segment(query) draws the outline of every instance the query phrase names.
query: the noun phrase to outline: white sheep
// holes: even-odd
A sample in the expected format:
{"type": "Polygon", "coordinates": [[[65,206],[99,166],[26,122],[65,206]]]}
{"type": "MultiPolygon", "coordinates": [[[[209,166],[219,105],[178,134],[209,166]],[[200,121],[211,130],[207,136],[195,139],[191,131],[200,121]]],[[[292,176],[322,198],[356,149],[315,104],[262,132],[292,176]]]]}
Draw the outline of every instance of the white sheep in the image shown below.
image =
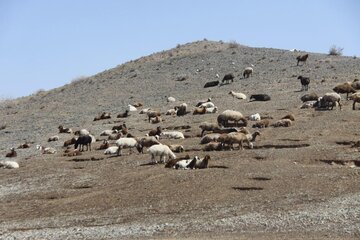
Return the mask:
{"type": "Polygon", "coordinates": [[[54,148],[50,147],[44,147],[40,145],[36,145],[36,149],[42,151],[43,154],[54,154],[58,151],[54,148]]]}
{"type": "Polygon", "coordinates": [[[133,111],[137,111],[137,108],[132,105],[128,104],[130,105],[128,105],[126,110],[130,111],[129,112],[133,111]]]}
{"type": "Polygon", "coordinates": [[[199,107],[212,108],[216,107],[215,106],[214,103],[210,102],[206,102],[202,103],[199,107]]]}
{"type": "Polygon", "coordinates": [[[256,114],[253,114],[249,116],[249,120],[254,121],[260,121],[261,119],[260,114],[258,113],[254,113],[256,114]]]}
{"type": "Polygon", "coordinates": [[[142,109],[139,113],[140,114],[144,114],[150,111],[152,109],[150,108],[146,108],[142,109]]]}
{"type": "Polygon", "coordinates": [[[314,106],[317,102],[318,101],[307,101],[303,103],[300,107],[301,109],[308,108],[313,108],[314,106]]]}
{"type": "Polygon", "coordinates": [[[118,146],[118,150],[117,155],[122,155],[122,149],[127,148],[131,149],[130,150],[130,152],[132,152],[132,148],[136,147],[139,153],[141,153],[142,149],[142,147],[135,138],[129,138],[125,137],[127,138],[121,138],[116,141],[116,145],[118,146]]]}
{"type": "Polygon", "coordinates": [[[205,113],[215,113],[219,110],[218,109],[215,105],[215,107],[207,108],[205,108],[205,113]]]}
{"type": "Polygon", "coordinates": [[[159,145],[154,145],[150,147],[147,151],[151,154],[151,161],[152,161],[156,163],[158,162],[155,159],[156,156],[160,156],[160,162],[164,162],[165,164],[166,158],[167,157],[172,159],[176,159],[176,155],[172,152],[168,146],[161,144],[157,144],[159,145]]]}
{"type": "Polygon", "coordinates": [[[173,97],[168,97],[167,100],[167,102],[174,102],[177,100],[173,97]]]}
{"type": "Polygon", "coordinates": [[[118,130],[114,129],[116,130],[107,130],[109,129],[102,131],[100,134],[100,136],[111,136],[113,134],[118,133],[118,130]]]}
{"type": "Polygon", "coordinates": [[[19,168],[19,164],[17,162],[13,161],[6,160],[4,161],[0,161],[0,167],[6,168],[9,169],[15,169],[19,168]]]}
{"type": "Polygon", "coordinates": [[[119,147],[117,146],[110,146],[112,147],[108,147],[104,152],[105,156],[106,155],[110,154],[109,155],[117,154],[118,150],[119,147]]]}
{"type": "Polygon", "coordinates": [[[189,169],[193,169],[195,164],[196,164],[196,162],[198,158],[196,155],[193,159],[186,159],[178,161],[177,161],[173,167],[173,168],[177,169],[181,169],[185,170],[189,169]]]}
{"type": "Polygon", "coordinates": [[[247,99],[247,96],[245,94],[238,92],[230,91],[229,94],[238,99],[245,99],[243,100],[247,99]]]}
{"type": "Polygon", "coordinates": [[[184,134],[178,131],[168,131],[166,132],[161,132],[160,136],[163,136],[167,138],[180,139],[185,139],[184,135],[182,135],[184,134]]]}

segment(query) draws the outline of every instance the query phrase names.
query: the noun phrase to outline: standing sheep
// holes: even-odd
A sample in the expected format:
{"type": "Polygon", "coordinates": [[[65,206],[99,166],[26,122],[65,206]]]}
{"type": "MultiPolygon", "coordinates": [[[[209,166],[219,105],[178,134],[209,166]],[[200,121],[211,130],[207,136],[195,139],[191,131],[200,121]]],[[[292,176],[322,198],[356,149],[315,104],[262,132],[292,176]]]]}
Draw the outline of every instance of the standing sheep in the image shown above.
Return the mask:
{"type": "Polygon", "coordinates": [[[340,84],[334,87],[333,90],[334,91],[339,94],[343,94],[346,93],[346,100],[348,100],[348,97],[349,93],[356,93],[356,91],[352,86],[351,84],[346,82],[347,83],[340,84]]]}
{"type": "Polygon", "coordinates": [[[176,159],[176,155],[171,151],[169,147],[165,145],[160,144],[158,145],[154,145],[150,147],[147,151],[151,154],[151,161],[157,163],[157,162],[155,159],[156,156],[160,156],[160,162],[166,163],[166,157],[173,159],[176,159]]]}
{"type": "Polygon", "coordinates": [[[246,67],[244,71],[243,72],[243,78],[248,78],[252,75],[253,71],[253,68],[251,67],[246,67]]]}
{"type": "Polygon", "coordinates": [[[220,114],[217,118],[217,121],[220,127],[221,126],[227,127],[229,121],[234,121],[235,125],[237,126],[240,120],[241,121],[242,121],[245,126],[247,125],[247,121],[241,113],[237,111],[231,110],[225,110],[224,112],[220,114]]]}
{"type": "Polygon", "coordinates": [[[118,147],[117,155],[120,156],[122,155],[122,149],[127,148],[131,149],[130,150],[130,153],[132,153],[132,148],[136,147],[136,148],[140,154],[142,151],[142,147],[140,143],[138,143],[138,142],[135,138],[131,138],[125,137],[126,138],[121,138],[115,142],[118,147]]]}
{"type": "Polygon", "coordinates": [[[351,109],[355,110],[355,105],[356,103],[360,103],[360,91],[359,93],[355,93],[351,95],[349,99],[352,100],[353,100],[353,108],[351,109]]]}
{"type": "Polygon", "coordinates": [[[91,149],[92,137],[89,135],[85,136],[81,136],[76,140],[74,148],[77,149],[79,145],[79,150],[82,151],[84,151],[84,144],[86,147],[86,151],[91,151],[91,149]]]}
{"type": "Polygon", "coordinates": [[[302,87],[301,91],[308,91],[308,86],[310,82],[310,78],[308,77],[298,76],[297,80],[298,79],[300,79],[300,80],[302,87]]]}
{"type": "Polygon", "coordinates": [[[235,77],[232,73],[228,73],[230,74],[227,74],[223,77],[222,82],[223,83],[229,83],[229,81],[233,82],[233,80],[235,77]]]}
{"type": "Polygon", "coordinates": [[[300,62],[304,62],[304,64],[305,64],[309,55],[310,54],[307,54],[303,55],[297,56],[296,60],[297,58],[297,65],[298,67],[300,62]]]}

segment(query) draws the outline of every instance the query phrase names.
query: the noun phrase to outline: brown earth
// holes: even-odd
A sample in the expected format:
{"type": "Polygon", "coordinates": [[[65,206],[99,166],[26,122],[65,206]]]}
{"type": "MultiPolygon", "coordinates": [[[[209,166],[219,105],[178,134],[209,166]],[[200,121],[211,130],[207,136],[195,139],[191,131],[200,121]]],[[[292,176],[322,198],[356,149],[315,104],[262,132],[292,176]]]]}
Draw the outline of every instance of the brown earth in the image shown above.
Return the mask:
{"type": "MultiPolygon", "coordinates": [[[[360,140],[359,109],[352,111],[352,101],[346,101],[343,94],[343,110],[319,111],[312,109],[300,109],[301,86],[297,76],[310,76],[310,91],[321,95],[330,91],[336,84],[353,80],[360,76],[360,59],[312,53],[304,66],[296,66],[296,57],[299,53],[276,49],[254,48],[238,45],[207,41],[202,41],[179,46],[171,50],[153,54],[50,91],[41,91],[28,97],[2,102],[0,108],[1,122],[5,128],[0,131],[1,161],[9,150],[27,141],[32,143],[30,149],[18,149],[16,160],[20,165],[20,169],[0,169],[0,221],[0,235],[2,239],[214,239],[354,239],[360,238],[360,155],[358,147],[351,147],[352,143],[360,140]],[[211,152],[210,168],[199,170],[177,170],[164,168],[164,164],[150,165],[150,155],[136,153],[110,157],[99,150],[84,152],[82,156],[64,157],[62,143],[71,138],[70,134],[59,134],[57,128],[61,124],[75,130],[86,128],[99,139],[101,131],[125,121],[133,135],[141,136],[158,126],[147,122],[146,116],[133,111],[127,119],[117,119],[116,115],[124,110],[127,105],[138,102],[163,112],[184,101],[192,108],[200,99],[212,98],[220,112],[229,109],[237,110],[246,115],[257,113],[273,117],[273,122],[291,112],[296,118],[291,127],[261,129],[261,136],[256,140],[254,149],[211,152]],[[273,98],[268,102],[252,102],[234,99],[227,93],[231,90],[242,92],[249,96],[255,93],[267,93],[273,98]],[[205,82],[217,80],[216,73],[221,76],[231,72],[237,77],[232,84],[203,89],[205,82]],[[54,155],[43,155],[34,148],[36,144],[54,147],[59,151],[54,155]],[[254,75],[248,79],[242,79],[242,70],[254,63],[254,75]],[[113,118],[94,122],[93,118],[103,111],[112,113],[113,118]],[[58,134],[60,141],[48,143],[47,138],[58,134]],[[167,96],[174,96],[178,102],[166,103],[167,96]]],[[[183,144],[187,152],[175,154],[180,158],[186,155],[203,157],[206,153],[201,150],[198,124],[204,121],[216,122],[217,114],[195,115],[189,114],[182,117],[164,116],[165,121],[159,125],[165,128],[187,125],[192,127],[188,130],[180,130],[193,137],[182,140],[161,140],[161,142],[183,144]]],[[[93,145],[93,150],[101,144],[100,140],[93,145]]]]}

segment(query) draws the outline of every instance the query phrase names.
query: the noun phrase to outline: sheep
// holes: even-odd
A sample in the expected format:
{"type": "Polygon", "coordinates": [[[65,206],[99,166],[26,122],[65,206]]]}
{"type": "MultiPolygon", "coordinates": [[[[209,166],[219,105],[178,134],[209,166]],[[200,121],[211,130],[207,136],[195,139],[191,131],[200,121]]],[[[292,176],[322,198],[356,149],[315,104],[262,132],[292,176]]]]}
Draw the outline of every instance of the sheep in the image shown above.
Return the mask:
{"type": "Polygon", "coordinates": [[[166,162],[166,157],[170,158],[171,159],[176,159],[176,155],[172,152],[168,146],[160,144],[156,145],[154,145],[147,149],[149,150],[147,150],[151,155],[151,161],[157,163],[157,162],[155,159],[156,156],[160,156],[160,162],[166,162]]]}
{"type": "Polygon", "coordinates": [[[238,92],[230,91],[229,94],[238,99],[246,99],[247,98],[245,94],[238,92]]]}
{"type": "Polygon", "coordinates": [[[50,147],[44,147],[40,145],[36,145],[36,149],[42,151],[42,154],[54,154],[58,151],[54,148],[50,147]]]}
{"type": "Polygon", "coordinates": [[[292,121],[289,119],[282,119],[280,120],[279,120],[275,122],[272,124],[271,125],[271,126],[276,127],[288,127],[292,125],[292,121]]]}
{"type": "Polygon", "coordinates": [[[254,123],[252,127],[255,128],[264,128],[268,127],[270,122],[269,121],[268,119],[264,119],[259,121],[258,120],[255,124],[254,123]]]}
{"type": "Polygon", "coordinates": [[[107,148],[104,152],[105,155],[112,155],[117,154],[119,147],[117,146],[111,146],[107,148]]]}
{"type": "Polygon", "coordinates": [[[12,158],[13,157],[17,157],[17,151],[16,153],[15,148],[10,148],[10,152],[5,155],[5,157],[12,158]]]}
{"type": "Polygon", "coordinates": [[[106,149],[110,147],[109,141],[107,140],[103,140],[103,143],[95,150],[102,150],[106,149]]]}
{"type": "Polygon", "coordinates": [[[243,142],[245,142],[248,144],[249,148],[253,148],[253,144],[250,141],[246,135],[246,134],[238,132],[239,133],[231,133],[223,135],[223,137],[219,138],[219,141],[223,144],[223,148],[227,143],[229,145],[231,149],[235,149],[233,147],[233,144],[239,144],[239,149],[243,150],[243,142]]]}
{"type": "Polygon", "coordinates": [[[84,144],[86,147],[86,151],[91,151],[91,149],[92,137],[89,135],[85,136],[81,136],[76,140],[74,148],[77,149],[79,145],[79,150],[82,151],[84,151],[84,144]]]}
{"type": "Polygon", "coordinates": [[[235,77],[232,73],[228,73],[230,74],[227,74],[223,77],[222,82],[223,83],[229,83],[229,81],[233,82],[233,80],[235,77]]]}
{"type": "Polygon", "coordinates": [[[295,121],[295,118],[293,114],[288,114],[281,118],[282,119],[290,119],[291,121],[295,121]]]}
{"type": "Polygon", "coordinates": [[[311,94],[306,94],[304,95],[300,98],[302,102],[313,101],[317,101],[318,99],[318,95],[315,93],[309,93],[311,94]]]}
{"type": "Polygon", "coordinates": [[[228,121],[234,121],[235,125],[237,126],[240,120],[241,121],[242,121],[245,126],[247,125],[247,121],[241,113],[237,111],[231,110],[225,110],[224,112],[219,115],[218,114],[217,121],[219,125],[220,126],[224,126],[224,127],[228,126],[228,121]]]}
{"type": "Polygon", "coordinates": [[[160,136],[162,132],[162,130],[161,126],[158,126],[155,131],[154,129],[149,131],[148,136],[156,136],[156,135],[160,136]]]}
{"type": "Polygon", "coordinates": [[[339,94],[343,94],[346,93],[346,100],[348,100],[348,97],[349,93],[356,93],[356,90],[350,85],[352,84],[350,84],[346,82],[347,83],[340,84],[334,87],[333,90],[334,91],[339,94]]]}
{"type": "Polygon", "coordinates": [[[193,169],[195,168],[196,162],[198,159],[201,160],[196,156],[192,159],[186,159],[178,161],[174,164],[173,168],[178,169],[182,169],[184,170],[189,169],[193,169]]]}
{"type": "Polygon", "coordinates": [[[349,99],[352,100],[353,100],[353,105],[352,109],[355,110],[355,105],[356,103],[360,103],[360,92],[356,93],[355,93],[351,95],[349,99]]]}
{"type": "Polygon", "coordinates": [[[108,136],[108,140],[117,140],[123,136],[123,134],[122,133],[118,133],[116,134],[112,134],[108,136]]]}
{"type": "Polygon", "coordinates": [[[235,132],[239,132],[239,129],[235,127],[227,127],[225,128],[214,129],[213,132],[214,133],[221,133],[219,134],[228,133],[235,132]]]}
{"type": "Polygon", "coordinates": [[[209,161],[211,160],[210,156],[209,155],[205,155],[205,157],[203,158],[196,158],[195,169],[203,169],[208,168],[209,161]]]}
{"type": "Polygon", "coordinates": [[[134,106],[136,108],[143,106],[143,103],[139,102],[137,102],[131,105],[134,106]]]}
{"type": "Polygon", "coordinates": [[[75,133],[73,134],[80,136],[85,136],[90,135],[90,132],[86,129],[80,129],[82,130],[75,131],[75,133]]]}
{"type": "Polygon", "coordinates": [[[203,151],[219,151],[223,150],[223,146],[222,143],[212,141],[208,143],[203,147],[203,151]]]}
{"type": "Polygon", "coordinates": [[[249,78],[251,75],[252,77],[253,69],[252,67],[246,67],[244,71],[243,72],[243,78],[249,78]]]}
{"type": "Polygon", "coordinates": [[[199,107],[211,108],[215,107],[214,103],[210,102],[204,102],[206,103],[202,103],[199,107]]]}
{"type": "Polygon", "coordinates": [[[204,88],[213,87],[218,86],[220,82],[217,80],[218,81],[213,81],[207,82],[205,83],[204,88]]]}
{"type": "Polygon", "coordinates": [[[151,118],[150,121],[152,124],[156,124],[162,122],[162,118],[159,116],[158,116],[151,118]]]}
{"type": "Polygon", "coordinates": [[[15,169],[19,168],[19,164],[18,163],[14,161],[10,161],[6,160],[7,161],[0,161],[0,167],[2,167],[8,169],[15,169]]]}
{"type": "Polygon", "coordinates": [[[140,139],[138,141],[142,147],[141,149],[141,153],[143,153],[143,147],[149,148],[150,147],[157,144],[161,144],[158,140],[159,137],[157,136],[145,136],[147,137],[143,137],[140,139]]]}
{"type": "Polygon", "coordinates": [[[126,109],[127,110],[130,112],[135,111],[137,111],[137,108],[134,106],[129,104],[126,109]]]}
{"type": "MultiPolygon", "coordinates": [[[[242,133],[246,135],[247,139],[251,142],[255,142],[257,136],[259,136],[262,134],[258,131],[256,131],[251,134],[250,131],[245,128],[244,127],[241,131],[240,129],[240,133],[242,133]]],[[[233,133],[228,133],[231,134],[237,134],[237,132],[231,132],[233,133]]]]}
{"type": "Polygon", "coordinates": [[[184,152],[184,147],[182,145],[172,144],[171,145],[167,145],[170,149],[172,151],[178,153],[184,152]]]}
{"type": "Polygon", "coordinates": [[[116,141],[116,144],[118,147],[117,155],[120,156],[122,155],[122,149],[127,148],[131,149],[130,150],[130,153],[132,153],[132,148],[134,148],[135,147],[138,151],[140,154],[142,151],[142,147],[140,143],[134,138],[124,137],[126,138],[121,138],[116,141]]]}
{"type": "Polygon", "coordinates": [[[296,57],[297,61],[297,65],[298,67],[300,62],[304,62],[304,64],[305,64],[309,55],[310,54],[306,54],[304,55],[300,55],[296,57]]]}
{"type": "Polygon", "coordinates": [[[183,103],[179,106],[175,107],[175,110],[177,110],[176,113],[177,116],[183,116],[187,114],[187,104],[185,103],[183,103]]]}
{"type": "Polygon", "coordinates": [[[67,157],[82,155],[82,153],[77,149],[75,149],[64,153],[63,156],[69,156],[67,157]]]}
{"type": "Polygon", "coordinates": [[[202,131],[201,133],[201,137],[202,137],[206,130],[207,131],[212,131],[220,129],[218,124],[214,123],[202,122],[199,126],[199,127],[202,131]]]}
{"type": "Polygon", "coordinates": [[[318,99],[320,99],[316,104],[316,106],[321,108],[326,107],[328,110],[330,106],[332,111],[334,105],[335,107],[337,102],[341,111],[341,105],[340,100],[341,102],[341,97],[339,94],[335,93],[327,93],[322,97],[318,99]]]}
{"type": "Polygon", "coordinates": [[[174,102],[177,100],[173,97],[168,97],[167,100],[167,102],[174,102]]]}
{"type": "Polygon", "coordinates": [[[207,102],[211,102],[211,98],[209,98],[205,101],[200,101],[194,106],[198,107],[202,105],[202,104],[207,102]]]}
{"type": "Polygon", "coordinates": [[[121,131],[123,128],[127,128],[125,123],[123,123],[123,124],[115,126],[112,127],[112,131],[113,130],[121,131]]]}
{"type": "Polygon", "coordinates": [[[218,141],[217,140],[220,136],[220,134],[218,133],[210,133],[212,134],[208,134],[202,137],[200,141],[200,144],[206,144],[214,141],[218,141]]]}
{"type": "Polygon", "coordinates": [[[301,91],[308,91],[308,87],[310,82],[310,78],[308,77],[298,76],[297,80],[298,79],[300,79],[300,80],[302,87],[301,91]]]}
{"type": "Polygon", "coordinates": [[[127,110],[126,108],[125,112],[121,113],[120,112],[117,116],[117,118],[128,118],[126,117],[130,116],[128,108],[127,110]]]}
{"type": "Polygon", "coordinates": [[[100,136],[109,136],[113,134],[114,133],[118,133],[118,130],[103,130],[100,134],[100,136]]]}
{"type": "Polygon", "coordinates": [[[249,120],[254,121],[260,121],[261,119],[261,117],[259,113],[254,113],[256,114],[253,114],[249,116],[249,120]]]}
{"type": "Polygon", "coordinates": [[[206,107],[195,107],[193,113],[193,115],[201,115],[206,113],[206,107]]]}
{"type": "Polygon", "coordinates": [[[207,108],[205,110],[206,112],[204,113],[215,113],[219,110],[218,109],[215,105],[215,107],[207,108]]]}
{"type": "Polygon", "coordinates": [[[140,114],[144,114],[150,111],[152,109],[150,108],[146,108],[142,109],[139,113],[140,114]]]}
{"type": "Polygon", "coordinates": [[[109,113],[103,112],[102,114],[94,118],[93,121],[97,121],[105,119],[110,119],[111,118],[111,114],[109,113]]]}
{"type": "Polygon", "coordinates": [[[59,140],[59,136],[55,135],[53,136],[52,136],[48,138],[48,142],[54,141],[58,141],[59,140]]]}
{"type": "Polygon", "coordinates": [[[352,87],[356,90],[360,90],[360,83],[359,79],[354,79],[354,80],[351,84],[352,87]]]}
{"type": "Polygon", "coordinates": [[[301,109],[308,108],[313,108],[317,102],[318,101],[307,101],[303,103],[300,107],[301,109]]]}
{"type": "Polygon", "coordinates": [[[72,145],[76,143],[77,138],[74,137],[70,139],[65,141],[64,142],[63,146],[66,147],[70,145],[72,145]]]}
{"type": "Polygon", "coordinates": [[[166,111],[165,115],[176,115],[177,113],[177,109],[170,109],[166,111]]]}
{"type": "Polygon", "coordinates": [[[254,94],[250,96],[250,102],[253,98],[254,100],[255,101],[267,101],[271,100],[271,97],[269,95],[265,94],[254,94]]]}
{"type": "Polygon", "coordinates": [[[71,128],[65,128],[61,125],[59,125],[58,130],[59,128],[59,133],[70,133],[71,134],[73,132],[71,128]]]}
{"type": "Polygon", "coordinates": [[[158,111],[148,111],[147,113],[149,124],[152,117],[153,118],[157,116],[161,116],[161,113],[158,111]]]}
{"type": "Polygon", "coordinates": [[[160,136],[163,136],[167,138],[180,139],[185,139],[185,138],[182,132],[176,131],[169,131],[165,132],[161,132],[160,136]]]}
{"type": "Polygon", "coordinates": [[[18,146],[18,149],[21,149],[30,148],[30,144],[26,142],[27,143],[22,144],[18,146]]]}

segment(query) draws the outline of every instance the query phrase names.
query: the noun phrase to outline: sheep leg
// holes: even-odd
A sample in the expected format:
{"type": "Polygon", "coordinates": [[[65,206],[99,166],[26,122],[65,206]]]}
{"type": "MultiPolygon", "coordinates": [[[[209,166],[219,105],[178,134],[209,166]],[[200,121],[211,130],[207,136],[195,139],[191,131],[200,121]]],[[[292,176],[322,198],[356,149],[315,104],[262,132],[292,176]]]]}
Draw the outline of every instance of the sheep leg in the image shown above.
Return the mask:
{"type": "Polygon", "coordinates": [[[117,156],[121,156],[122,155],[121,148],[119,145],[117,152],[117,156]]]}
{"type": "Polygon", "coordinates": [[[353,110],[355,110],[355,105],[356,101],[354,99],[353,106],[353,110]]]}

